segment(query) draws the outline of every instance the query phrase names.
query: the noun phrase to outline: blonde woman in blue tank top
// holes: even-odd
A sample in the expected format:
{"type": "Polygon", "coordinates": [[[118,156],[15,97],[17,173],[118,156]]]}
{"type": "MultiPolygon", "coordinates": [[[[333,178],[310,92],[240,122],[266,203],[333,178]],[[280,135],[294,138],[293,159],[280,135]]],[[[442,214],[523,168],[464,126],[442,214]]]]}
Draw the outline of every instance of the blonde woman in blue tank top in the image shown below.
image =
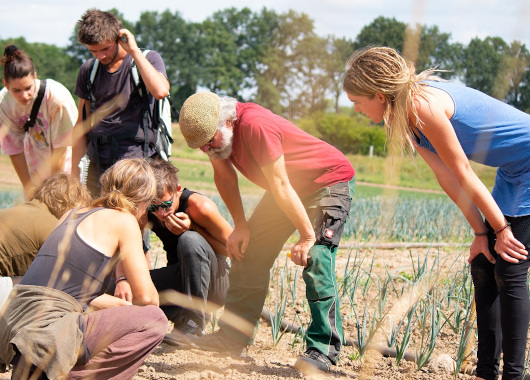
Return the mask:
{"type": "Polygon", "coordinates": [[[494,379],[498,377],[500,355],[503,351],[503,379],[520,379],[523,373],[530,309],[530,303],[526,281],[529,264],[527,258],[530,240],[530,116],[502,102],[470,88],[446,82],[433,75],[433,69],[416,75],[414,65],[408,62],[393,49],[384,47],[372,47],[356,51],[347,63],[343,88],[354,105],[355,111],[362,113],[377,123],[384,121],[388,139],[407,151],[417,150],[434,172],[440,185],[460,209],[475,232],[475,238],[471,246],[469,259],[475,290],[478,331],[478,352],[477,379],[494,379]],[[471,168],[469,160],[498,168],[494,189],[491,194],[471,168]]]}

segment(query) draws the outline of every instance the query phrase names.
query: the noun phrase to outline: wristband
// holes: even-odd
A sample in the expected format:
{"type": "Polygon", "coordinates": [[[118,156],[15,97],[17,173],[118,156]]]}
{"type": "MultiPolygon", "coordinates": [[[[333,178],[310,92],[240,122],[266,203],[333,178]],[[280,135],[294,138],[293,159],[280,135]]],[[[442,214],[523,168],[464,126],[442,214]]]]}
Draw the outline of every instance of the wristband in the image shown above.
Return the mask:
{"type": "Polygon", "coordinates": [[[191,231],[195,231],[197,226],[197,225],[192,219],[190,225],[190,226],[188,230],[191,231]]]}
{"type": "Polygon", "coordinates": [[[507,228],[507,227],[511,226],[511,223],[510,222],[506,222],[506,224],[500,228],[494,231],[496,232],[493,233],[497,234],[501,232],[507,228]]]}
{"type": "Polygon", "coordinates": [[[115,281],[115,285],[116,285],[120,282],[123,281],[127,281],[127,279],[125,275],[124,275],[117,277],[115,281]]]}
{"type": "Polygon", "coordinates": [[[484,232],[479,232],[481,233],[474,232],[475,236],[486,236],[488,235],[488,231],[484,232]]]}

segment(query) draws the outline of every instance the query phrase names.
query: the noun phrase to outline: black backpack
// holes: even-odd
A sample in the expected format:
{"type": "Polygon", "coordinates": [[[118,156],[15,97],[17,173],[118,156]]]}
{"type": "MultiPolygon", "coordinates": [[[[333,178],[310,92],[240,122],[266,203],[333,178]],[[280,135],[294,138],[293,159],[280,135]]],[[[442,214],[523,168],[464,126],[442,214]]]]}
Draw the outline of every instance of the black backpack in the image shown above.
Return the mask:
{"type": "MultiPolygon", "coordinates": [[[[142,122],[142,126],[144,133],[144,157],[147,159],[150,143],[154,146],[158,156],[167,161],[171,155],[171,146],[174,141],[172,137],[171,124],[171,119],[172,115],[178,115],[178,112],[172,107],[169,95],[163,99],[155,100],[152,114],[149,105],[149,93],[140,75],[134,60],[131,61],[131,74],[135,88],[138,93],[143,100],[144,113],[142,122]],[[155,137],[155,141],[150,142],[148,130],[152,131],[155,137]]],[[[95,99],[93,93],[93,84],[99,65],[99,60],[93,58],[91,64],[89,80],[87,86],[89,97],[91,101],[91,112],[93,113],[95,109],[95,99]]],[[[151,50],[143,50],[144,57],[151,50]]]]}

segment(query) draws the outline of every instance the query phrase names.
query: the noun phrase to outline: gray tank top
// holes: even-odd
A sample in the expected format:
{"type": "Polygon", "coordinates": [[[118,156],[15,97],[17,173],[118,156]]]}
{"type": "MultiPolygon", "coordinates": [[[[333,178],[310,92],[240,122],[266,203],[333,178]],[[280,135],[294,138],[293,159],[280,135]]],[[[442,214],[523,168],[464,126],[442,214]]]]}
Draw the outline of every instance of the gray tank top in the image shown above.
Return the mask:
{"type": "Polygon", "coordinates": [[[60,290],[70,295],[78,301],[85,309],[92,300],[105,292],[110,282],[117,260],[117,255],[113,259],[90,246],[81,239],[77,232],[78,225],[91,214],[104,208],[96,208],[83,213],[77,213],[77,210],[73,210],[68,217],[52,232],[43,245],[20,283],[26,285],[36,285],[49,287],[60,290]],[[61,249],[62,245],[66,245],[67,249],[61,249]],[[59,254],[63,250],[63,254],[59,254]]]}

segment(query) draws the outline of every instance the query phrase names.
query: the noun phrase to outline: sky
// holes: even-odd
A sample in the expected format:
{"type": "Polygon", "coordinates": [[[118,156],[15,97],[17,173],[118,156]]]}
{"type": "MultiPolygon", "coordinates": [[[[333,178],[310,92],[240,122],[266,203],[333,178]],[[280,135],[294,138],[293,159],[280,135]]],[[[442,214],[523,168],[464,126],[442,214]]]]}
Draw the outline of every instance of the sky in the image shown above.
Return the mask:
{"type": "Polygon", "coordinates": [[[466,44],[474,37],[499,36],[509,43],[515,40],[523,42],[530,49],[530,5],[530,0],[266,0],[193,0],[189,1],[167,0],[89,0],[85,1],[71,0],[23,0],[20,4],[16,1],[4,2],[0,15],[0,39],[24,36],[28,42],[40,42],[65,47],[77,20],[86,9],[94,7],[104,10],[115,8],[124,14],[125,19],[132,22],[138,21],[140,14],[145,11],[163,11],[168,9],[173,13],[177,10],[186,21],[201,22],[218,10],[234,7],[238,9],[249,7],[252,11],[259,12],[264,6],[281,14],[291,9],[297,12],[304,12],[314,21],[316,33],[321,36],[331,35],[348,38],[354,40],[362,28],[370,23],[378,16],[393,17],[402,22],[439,27],[440,32],[451,33],[452,38],[450,42],[459,42],[466,44]]]}

